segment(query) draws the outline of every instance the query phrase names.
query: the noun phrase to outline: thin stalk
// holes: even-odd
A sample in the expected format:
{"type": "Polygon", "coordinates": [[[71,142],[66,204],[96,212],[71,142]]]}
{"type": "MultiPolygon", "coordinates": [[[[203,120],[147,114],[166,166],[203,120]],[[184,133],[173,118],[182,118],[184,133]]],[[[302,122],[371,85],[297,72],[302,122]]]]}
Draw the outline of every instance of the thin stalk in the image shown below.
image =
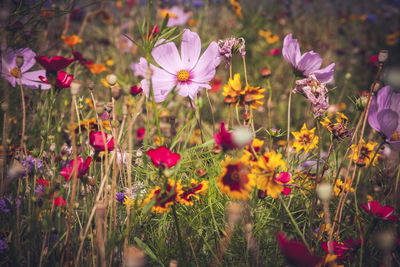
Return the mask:
{"type": "Polygon", "coordinates": [[[180,230],[178,218],[176,212],[175,204],[173,205],[172,206],[172,211],[175,224],[178,237],[178,240],[181,252],[181,258],[183,262],[182,265],[185,266],[186,259],[185,257],[184,248],[182,240],[181,232],[180,230]]]}
{"type": "Polygon", "coordinates": [[[291,110],[292,92],[292,86],[296,77],[295,76],[290,84],[289,91],[288,105],[287,116],[287,137],[286,156],[286,160],[288,164],[289,158],[289,149],[290,133],[291,115],[291,110]]]}

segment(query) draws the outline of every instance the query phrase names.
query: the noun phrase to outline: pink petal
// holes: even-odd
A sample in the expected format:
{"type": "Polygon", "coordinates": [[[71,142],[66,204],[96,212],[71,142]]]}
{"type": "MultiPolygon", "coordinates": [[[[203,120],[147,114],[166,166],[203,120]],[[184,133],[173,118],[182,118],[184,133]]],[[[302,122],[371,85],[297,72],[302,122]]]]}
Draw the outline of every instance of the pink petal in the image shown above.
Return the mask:
{"type": "Polygon", "coordinates": [[[186,29],[183,35],[181,46],[181,53],[182,63],[185,69],[187,70],[191,70],[196,64],[199,58],[199,57],[201,50],[201,42],[200,38],[197,33],[193,32],[189,31],[191,30],[186,29]]]}
{"type": "Polygon", "coordinates": [[[314,74],[315,76],[318,80],[319,81],[323,83],[329,83],[333,81],[334,79],[334,71],[335,63],[333,63],[324,68],[314,71],[314,74]]]}
{"type": "Polygon", "coordinates": [[[368,202],[369,213],[370,211],[372,214],[376,214],[376,213],[381,207],[380,203],[376,201],[372,201],[368,202]]]}
{"type": "Polygon", "coordinates": [[[300,49],[298,43],[297,39],[293,39],[292,36],[292,34],[288,34],[285,38],[283,43],[283,47],[282,52],[284,58],[294,67],[296,67],[298,59],[301,57],[300,49]]]}
{"type": "Polygon", "coordinates": [[[296,68],[303,73],[303,75],[307,76],[312,73],[319,69],[322,63],[322,60],[318,53],[312,52],[314,51],[310,51],[305,53],[299,58],[299,59],[297,63],[296,68]]]}
{"type": "Polygon", "coordinates": [[[394,212],[394,208],[389,206],[385,206],[383,207],[377,211],[378,216],[379,215],[383,218],[389,217],[394,212]]]}
{"type": "Polygon", "coordinates": [[[51,88],[51,85],[40,81],[39,76],[45,76],[45,73],[47,73],[43,70],[37,70],[39,71],[35,71],[22,73],[22,78],[21,76],[22,83],[23,85],[33,89],[38,89],[40,85],[41,90],[47,90],[51,88]]]}
{"type": "Polygon", "coordinates": [[[282,183],[286,183],[285,184],[289,182],[291,179],[291,173],[285,172],[280,172],[278,178],[277,176],[276,180],[282,183]]]}
{"type": "Polygon", "coordinates": [[[220,64],[221,60],[217,43],[213,42],[212,42],[205,51],[192,71],[193,76],[192,81],[194,81],[200,83],[205,83],[210,81],[215,75],[216,67],[220,64]]]}
{"type": "Polygon", "coordinates": [[[379,132],[381,132],[381,129],[380,124],[377,118],[377,98],[375,97],[374,96],[371,102],[370,109],[368,115],[368,122],[372,128],[379,132]]]}
{"type": "Polygon", "coordinates": [[[24,48],[22,49],[18,49],[15,53],[17,54],[15,55],[21,54],[24,58],[24,63],[21,68],[21,72],[23,73],[29,70],[36,62],[35,58],[36,54],[30,49],[28,48],[24,48]]]}
{"type": "Polygon", "coordinates": [[[176,75],[180,70],[184,69],[182,64],[181,59],[176,46],[174,43],[170,42],[163,44],[162,43],[166,40],[162,39],[161,40],[157,42],[156,47],[152,50],[152,55],[155,61],[164,69],[170,73],[176,75]]]}

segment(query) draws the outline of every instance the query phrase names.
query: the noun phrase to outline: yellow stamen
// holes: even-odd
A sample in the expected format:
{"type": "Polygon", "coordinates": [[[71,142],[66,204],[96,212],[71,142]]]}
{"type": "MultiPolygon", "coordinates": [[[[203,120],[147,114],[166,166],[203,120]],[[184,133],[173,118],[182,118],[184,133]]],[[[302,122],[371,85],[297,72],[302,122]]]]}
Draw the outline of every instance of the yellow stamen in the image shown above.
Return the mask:
{"type": "Polygon", "coordinates": [[[397,131],[395,131],[391,137],[390,139],[393,141],[400,141],[400,133],[397,131]]]}
{"type": "Polygon", "coordinates": [[[180,82],[184,82],[188,81],[189,77],[189,72],[185,70],[180,70],[177,75],[177,77],[180,82]]]}
{"type": "Polygon", "coordinates": [[[21,76],[21,70],[19,68],[15,67],[16,68],[13,68],[10,72],[11,75],[16,78],[20,78],[21,76]]]}

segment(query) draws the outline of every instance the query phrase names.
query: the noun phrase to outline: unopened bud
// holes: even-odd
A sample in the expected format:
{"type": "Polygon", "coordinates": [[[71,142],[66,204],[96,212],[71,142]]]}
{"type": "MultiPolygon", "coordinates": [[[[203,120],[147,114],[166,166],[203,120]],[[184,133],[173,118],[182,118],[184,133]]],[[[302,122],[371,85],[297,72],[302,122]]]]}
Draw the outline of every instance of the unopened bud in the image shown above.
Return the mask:
{"type": "Polygon", "coordinates": [[[78,96],[77,95],[79,94],[81,86],[81,82],[78,80],[73,79],[70,85],[71,96],[72,95],[78,96]]]}
{"type": "Polygon", "coordinates": [[[270,68],[266,67],[265,67],[263,68],[262,68],[261,72],[261,76],[264,78],[269,78],[267,77],[271,76],[271,72],[270,68]]]}
{"type": "Polygon", "coordinates": [[[18,54],[16,57],[16,64],[18,68],[21,68],[22,67],[24,63],[24,59],[23,55],[18,54]]]}
{"type": "Polygon", "coordinates": [[[171,260],[169,264],[169,267],[178,267],[178,261],[176,260],[171,260]]]}
{"type": "Polygon", "coordinates": [[[378,57],[378,59],[379,63],[383,63],[387,60],[388,56],[388,50],[380,50],[378,57]]]}
{"type": "Polygon", "coordinates": [[[106,78],[108,83],[110,86],[114,86],[117,82],[117,76],[114,74],[108,74],[106,78]]]}
{"type": "Polygon", "coordinates": [[[317,191],[318,197],[323,201],[329,201],[332,195],[332,186],[328,183],[323,183],[318,186],[317,191]]]}
{"type": "Polygon", "coordinates": [[[121,86],[117,86],[119,85],[116,86],[112,86],[111,89],[111,93],[113,98],[117,100],[118,99],[119,99],[122,94],[122,90],[121,86]]]}

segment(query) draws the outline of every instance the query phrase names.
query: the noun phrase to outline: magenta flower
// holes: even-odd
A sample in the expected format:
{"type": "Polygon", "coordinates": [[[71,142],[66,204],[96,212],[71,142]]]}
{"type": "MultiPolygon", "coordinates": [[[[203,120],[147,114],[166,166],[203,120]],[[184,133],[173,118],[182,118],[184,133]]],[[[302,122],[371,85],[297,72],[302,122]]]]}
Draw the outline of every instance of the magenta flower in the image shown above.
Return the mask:
{"type": "Polygon", "coordinates": [[[167,10],[166,11],[169,16],[167,27],[169,27],[185,25],[190,18],[191,16],[191,12],[185,12],[183,8],[182,7],[174,6],[173,7],[167,10]]]}
{"type": "Polygon", "coordinates": [[[59,56],[54,56],[50,58],[50,59],[44,56],[36,56],[36,59],[38,63],[48,71],[53,72],[55,72],[65,68],[73,62],[75,60],[72,58],[66,58],[59,56]]]}
{"type": "MultiPolygon", "coordinates": [[[[201,47],[201,41],[197,33],[191,31],[186,29],[183,35],[181,46],[181,55],[179,55],[178,49],[174,43],[170,42],[163,44],[163,39],[158,42],[152,52],[153,58],[161,68],[151,65],[152,72],[152,85],[156,102],[162,102],[167,98],[172,89],[176,87],[180,96],[187,97],[194,99],[199,91],[203,88],[212,89],[208,83],[215,75],[216,68],[219,64],[221,60],[217,43],[212,42],[200,57],[201,47]]],[[[139,74],[145,77],[147,66],[147,60],[141,57],[139,65],[139,74]]],[[[149,97],[150,89],[149,80],[145,79],[140,82],[147,97],[149,97]]]]}
{"type": "MultiPolygon", "coordinates": [[[[70,75],[63,71],[59,71],[57,74],[55,87],[56,86],[58,88],[69,88],[72,81],[74,77],[73,75],[70,75]]],[[[47,77],[39,76],[39,79],[45,83],[49,84],[47,77]]]]}
{"type": "MultiPolygon", "coordinates": [[[[332,246],[334,254],[337,255],[338,259],[346,259],[348,256],[350,259],[350,261],[352,261],[354,257],[356,251],[360,248],[361,244],[361,239],[358,239],[356,243],[353,239],[348,239],[341,242],[332,241],[332,246]]],[[[329,253],[328,244],[327,242],[322,242],[324,243],[321,243],[322,248],[324,249],[326,253],[329,253]]]]}
{"type": "Polygon", "coordinates": [[[20,84],[19,79],[21,76],[21,81],[23,86],[33,89],[38,89],[39,87],[43,90],[48,90],[51,86],[47,84],[40,82],[39,77],[41,75],[45,75],[45,70],[41,70],[28,72],[27,71],[32,68],[35,63],[35,53],[31,49],[27,48],[19,49],[14,52],[11,48],[6,49],[8,50],[2,52],[2,59],[1,76],[9,81],[14,88],[16,84],[20,84]],[[17,67],[16,62],[17,56],[22,56],[23,60],[23,65],[19,68],[17,67]]]}
{"type": "Polygon", "coordinates": [[[307,52],[302,55],[301,54],[297,39],[292,39],[292,34],[288,34],[284,40],[282,52],[283,56],[293,67],[296,71],[301,73],[304,76],[308,76],[313,73],[318,80],[323,83],[328,83],[334,80],[334,72],[335,62],[322,69],[320,69],[322,63],[322,59],[319,54],[312,51],[307,52]]]}
{"type": "Polygon", "coordinates": [[[390,221],[397,221],[398,219],[396,215],[390,216],[394,213],[394,208],[390,206],[386,206],[382,207],[379,202],[375,201],[369,201],[367,205],[363,204],[361,204],[361,205],[367,212],[371,214],[373,218],[381,220],[390,221]]]}
{"type": "Polygon", "coordinates": [[[386,86],[379,90],[376,96],[372,100],[368,116],[368,121],[371,127],[377,131],[383,134],[386,139],[386,142],[392,146],[394,150],[400,151],[400,93],[395,93],[393,89],[389,86],[386,86]]]}
{"type": "Polygon", "coordinates": [[[237,148],[236,144],[233,141],[232,133],[228,132],[225,127],[225,123],[221,121],[220,126],[220,132],[216,132],[214,135],[214,139],[215,143],[221,147],[224,151],[237,148]]]}
{"type": "MultiPolygon", "coordinates": [[[[86,176],[87,171],[92,160],[92,158],[90,157],[86,158],[84,161],[82,157],[78,157],[76,162],[77,164],[76,170],[77,172],[77,178],[82,178],[85,174],[86,176]]],[[[65,181],[67,181],[72,178],[72,173],[74,168],[75,162],[76,161],[72,160],[69,162],[69,166],[63,168],[60,173],[65,179],[65,181]]]]}

